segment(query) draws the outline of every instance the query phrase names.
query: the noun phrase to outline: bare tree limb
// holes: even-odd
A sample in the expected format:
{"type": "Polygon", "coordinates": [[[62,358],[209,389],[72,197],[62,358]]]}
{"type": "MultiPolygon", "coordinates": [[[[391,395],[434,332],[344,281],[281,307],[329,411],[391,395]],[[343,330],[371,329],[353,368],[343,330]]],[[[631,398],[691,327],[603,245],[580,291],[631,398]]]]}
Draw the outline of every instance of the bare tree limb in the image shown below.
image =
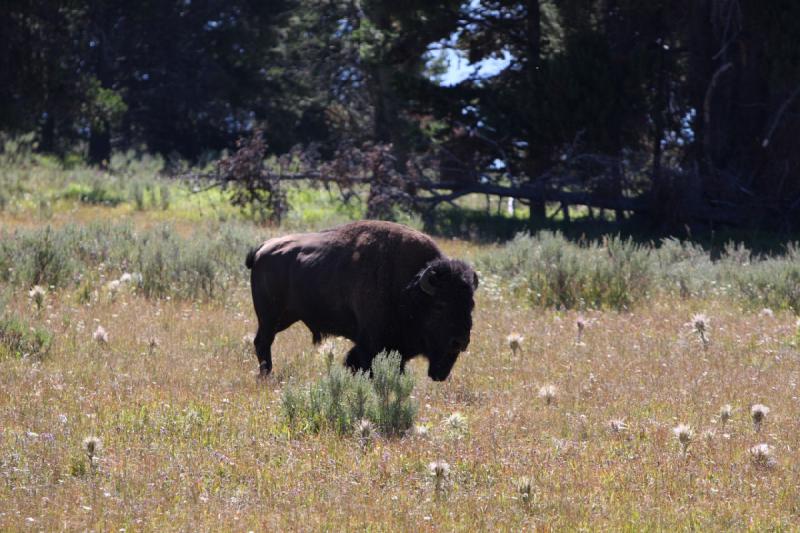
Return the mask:
{"type": "Polygon", "coordinates": [[[762,143],[762,148],[767,148],[774,133],[783,115],[789,106],[800,93],[800,85],[798,85],[788,98],[781,105],[772,121],[772,123],[762,143]]]}

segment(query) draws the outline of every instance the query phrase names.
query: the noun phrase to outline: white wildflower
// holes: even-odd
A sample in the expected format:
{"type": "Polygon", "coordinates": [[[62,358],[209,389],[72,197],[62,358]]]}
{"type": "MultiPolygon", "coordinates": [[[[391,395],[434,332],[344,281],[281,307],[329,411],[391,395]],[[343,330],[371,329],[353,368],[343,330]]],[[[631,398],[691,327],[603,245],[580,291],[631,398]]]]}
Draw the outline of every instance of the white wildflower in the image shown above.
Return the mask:
{"type": "Polygon", "coordinates": [[[770,408],[765,405],[761,404],[754,404],[751,408],[751,415],[754,425],[756,432],[760,431],[762,423],[763,423],[766,417],[770,413],[770,408]]]}
{"type": "Polygon", "coordinates": [[[555,401],[557,394],[557,390],[556,386],[551,384],[547,384],[539,388],[538,392],[538,396],[544,400],[547,405],[549,405],[555,401]]]}
{"type": "Polygon", "coordinates": [[[442,460],[438,460],[430,463],[429,468],[430,473],[434,478],[437,492],[441,490],[444,482],[449,475],[450,471],[450,465],[446,462],[442,460]]]}
{"type": "Polygon", "coordinates": [[[414,430],[413,431],[416,436],[423,437],[427,437],[429,434],[429,427],[426,425],[422,424],[418,424],[414,426],[414,430]]]}
{"type": "Polygon", "coordinates": [[[119,290],[121,283],[119,280],[112,280],[107,284],[107,288],[109,292],[113,295],[119,290]]]}
{"type": "Polygon", "coordinates": [[[720,408],[720,412],[719,417],[721,422],[724,427],[731,417],[733,410],[731,404],[725,404],[720,408]]]}
{"type": "Polygon", "coordinates": [[[777,462],[773,456],[774,447],[766,443],[762,443],[749,448],[749,454],[752,461],[758,466],[770,468],[776,465],[777,462]]]}
{"type": "Polygon", "coordinates": [[[87,436],[83,441],[83,447],[89,457],[90,461],[95,457],[101,453],[103,447],[102,440],[97,437],[93,436],[87,436]]]}
{"type": "Polygon", "coordinates": [[[685,454],[688,448],[691,443],[694,433],[692,429],[689,425],[684,424],[680,424],[672,429],[675,436],[681,445],[682,451],[685,454]]]}
{"type": "Polygon", "coordinates": [[[355,435],[362,448],[364,448],[377,436],[377,432],[373,423],[366,419],[362,419],[356,424],[355,435]]]}
{"type": "Polygon", "coordinates": [[[29,290],[28,294],[31,299],[42,298],[45,296],[46,292],[44,288],[39,285],[35,285],[29,290]]]}
{"type": "Polygon", "coordinates": [[[710,323],[710,319],[704,314],[700,313],[692,316],[689,326],[697,333],[703,345],[703,349],[707,349],[710,341],[708,334],[710,323]]]}
{"type": "Polygon", "coordinates": [[[109,339],[108,332],[99,324],[93,334],[93,339],[101,344],[107,344],[109,339]]]}
{"type": "Polygon", "coordinates": [[[613,419],[609,421],[609,428],[611,432],[619,434],[624,432],[629,428],[623,419],[613,419]]]}
{"type": "Polygon", "coordinates": [[[506,337],[507,344],[511,350],[513,355],[516,355],[519,350],[521,350],[522,344],[524,340],[524,337],[518,333],[513,332],[506,337]]]}
{"type": "Polygon", "coordinates": [[[45,289],[39,285],[35,285],[28,291],[29,298],[33,301],[39,311],[43,306],[44,300],[46,293],[45,289]]]}
{"type": "Polygon", "coordinates": [[[532,494],[533,490],[533,480],[528,476],[518,479],[516,485],[521,499],[524,503],[528,503],[531,499],[532,494]]]}

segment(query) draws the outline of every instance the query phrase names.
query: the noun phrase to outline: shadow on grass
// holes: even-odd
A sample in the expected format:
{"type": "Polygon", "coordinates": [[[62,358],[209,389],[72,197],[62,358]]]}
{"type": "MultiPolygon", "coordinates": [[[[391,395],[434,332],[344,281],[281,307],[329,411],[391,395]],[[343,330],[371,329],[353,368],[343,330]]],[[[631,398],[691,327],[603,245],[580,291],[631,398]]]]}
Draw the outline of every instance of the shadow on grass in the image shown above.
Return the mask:
{"type": "Polygon", "coordinates": [[[710,251],[712,258],[717,258],[729,243],[743,244],[755,254],[781,254],[789,242],[800,241],[800,232],[771,232],[757,229],[697,227],[664,228],[643,216],[634,216],[619,222],[602,218],[574,217],[569,221],[554,217],[538,221],[496,213],[490,213],[482,209],[442,207],[423,218],[425,232],[439,237],[463,239],[480,243],[490,243],[503,242],[511,239],[520,232],[536,233],[543,230],[560,232],[566,239],[575,242],[599,241],[608,236],[618,236],[640,244],[657,245],[662,239],[673,238],[696,243],[710,251]]]}

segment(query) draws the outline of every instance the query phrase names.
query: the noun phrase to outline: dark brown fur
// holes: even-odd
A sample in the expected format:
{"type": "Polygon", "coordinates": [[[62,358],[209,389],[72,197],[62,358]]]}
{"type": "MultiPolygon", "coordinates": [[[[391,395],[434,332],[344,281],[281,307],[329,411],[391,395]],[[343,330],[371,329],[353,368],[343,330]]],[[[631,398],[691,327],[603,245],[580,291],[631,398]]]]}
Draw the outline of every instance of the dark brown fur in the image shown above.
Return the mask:
{"type": "Polygon", "coordinates": [[[447,378],[457,357],[469,344],[474,291],[479,281],[474,270],[462,261],[447,259],[429,236],[398,224],[376,221],[362,221],[315,233],[295,234],[269,240],[248,254],[246,264],[251,270],[251,285],[254,305],[259,324],[255,345],[262,375],[268,374],[272,369],[271,346],[276,334],[300,320],[310,329],[315,344],[327,335],[340,335],[355,342],[345,362],[353,370],[368,370],[375,355],[382,350],[398,350],[404,361],[423,353],[429,361],[429,376],[437,381],[447,378]]]}

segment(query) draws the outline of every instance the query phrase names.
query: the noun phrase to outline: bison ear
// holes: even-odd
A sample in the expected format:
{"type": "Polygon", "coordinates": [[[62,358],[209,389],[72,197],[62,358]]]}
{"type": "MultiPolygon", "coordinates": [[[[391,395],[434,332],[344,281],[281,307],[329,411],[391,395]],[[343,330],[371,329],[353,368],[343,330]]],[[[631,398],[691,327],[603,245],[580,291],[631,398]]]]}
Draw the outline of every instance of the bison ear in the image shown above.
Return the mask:
{"type": "Polygon", "coordinates": [[[473,290],[475,290],[478,288],[479,284],[479,278],[476,272],[473,271],[473,290]]]}
{"type": "Polygon", "coordinates": [[[433,283],[433,279],[434,279],[436,275],[436,271],[431,267],[427,267],[420,276],[419,284],[422,291],[429,295],[434,296],[437,290],[433,283]]]}

